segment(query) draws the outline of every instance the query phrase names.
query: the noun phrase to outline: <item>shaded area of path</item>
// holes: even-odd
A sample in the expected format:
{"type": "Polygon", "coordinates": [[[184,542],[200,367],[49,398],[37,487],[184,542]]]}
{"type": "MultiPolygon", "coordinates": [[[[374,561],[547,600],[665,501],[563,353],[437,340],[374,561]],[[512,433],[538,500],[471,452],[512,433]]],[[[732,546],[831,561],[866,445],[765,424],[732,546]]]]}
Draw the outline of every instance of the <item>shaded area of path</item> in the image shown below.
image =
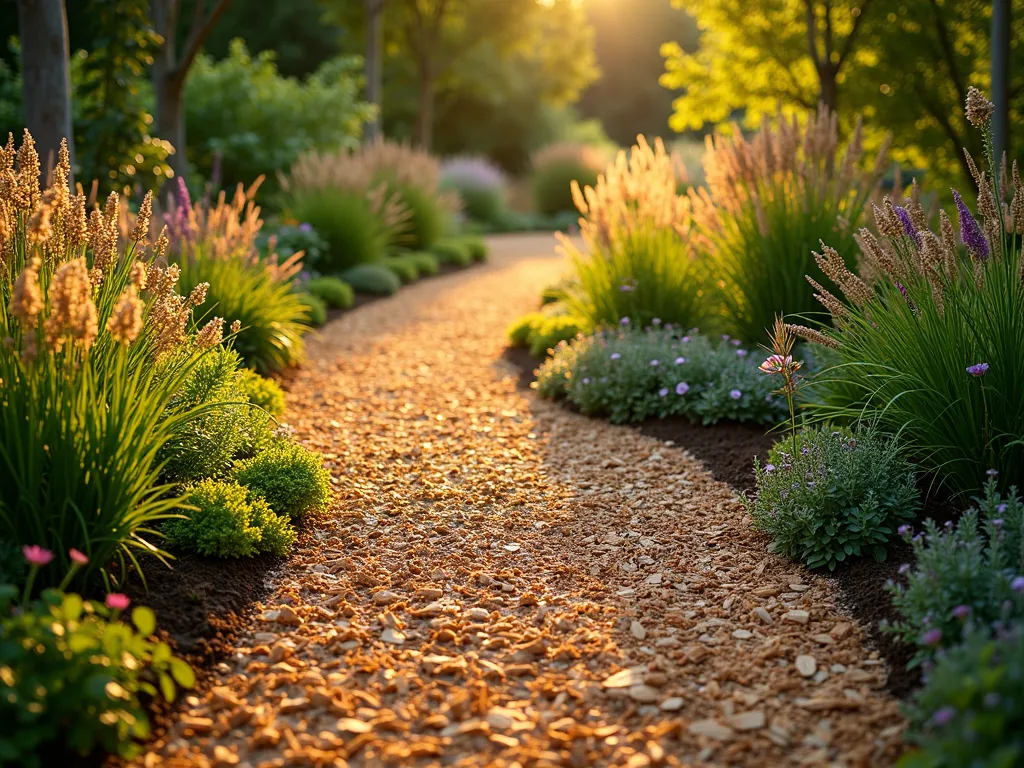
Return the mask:
{"type": "Polygon", "coordinates": [[[765,552],[731,489],[715,480],[682,447],[571,413],[516,388],[517,370],[502,358],[505,329],[563,269],[548,236],[496,238],[488,266],[423,283],[334,321],[309,346],[310,361],[290,385],[288,418],[302,441],[323,451],[333,475],[337,500],[308,545],[277,576],[276,589],[215,679],[214,688],[189,700],[175,727],[138,762],[147,766],[376,765],[624,765],[887,765],[898,755],[902,724],[897,705],[884,691],[885,665],[865,646],[861,629],[837,608],[833,585],[765,552]]]}

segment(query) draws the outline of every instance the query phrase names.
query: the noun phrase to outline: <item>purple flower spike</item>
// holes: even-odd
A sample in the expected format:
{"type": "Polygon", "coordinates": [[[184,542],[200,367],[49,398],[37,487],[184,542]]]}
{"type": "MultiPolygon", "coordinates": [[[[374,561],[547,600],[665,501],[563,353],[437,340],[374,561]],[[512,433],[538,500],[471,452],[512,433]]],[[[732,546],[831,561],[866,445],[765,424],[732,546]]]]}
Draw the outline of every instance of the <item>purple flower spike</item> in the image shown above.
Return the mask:
{"type": "Polygon", "coordinates": [[[964,620],[970,616],[971,612],[971,607],[967,605],[957,605],[952,611],[952,615],[959,620],[964,620]]]}
{"type": "Polygon", "coordinates": [[[922,635],[921,640],[922,644],[931,646],[938,645],[942,639],[942,633],[940,629],[935,628],[929,630],[922,635]]]}
{"type": "Polygon", "coordinates": [[[975,377],[980,378],[986,374],[990,367],[988,363],[977,363],[966,368],[966,372],[975,377]]]}
{"type": "Polygon", "coordinates": [[[957,711],[953,706],[945,706],[938,710],[933,716],[932,720],[935,725],[939,726],[943,726],[947,725],[956,717],[957,711]]]}
{"type": "Polygon", "coordinates": [[[979,260],[986,260],[989,255],[989,245],[978,223],[968,208],[960,195],[956,190],[952,190],[955,203],[958,211],[961,240],[972,256],[979,260]]]}
{"type": "Polygon", "coordinates": [[[921,247],[922,243],[920,235],[914,225],[909,213],[904,207],[896,206],[894,209],[901,223],[906,234],[914,243],[917,248],[921,247]]]}
{"type": "Polygon", "coordinates": [[[742,396],[742,391],[738,389],[732,389],[729,394],[730,398],[734,400],[739,400],[742,396]]]}
{"type": "Polygon", "coordinates": [[[1011,587],[1014,592],[1020,593],[1024,593],[1024,576],[1017,576],[1011,583],[1011,587]]]}
{"type": "Polygon", "coordinates": [[[675,390],[676,394],[680,396],[686,395],[690,388],[690,385],[686,382],[680,382],[676,385],[675,390]]]}

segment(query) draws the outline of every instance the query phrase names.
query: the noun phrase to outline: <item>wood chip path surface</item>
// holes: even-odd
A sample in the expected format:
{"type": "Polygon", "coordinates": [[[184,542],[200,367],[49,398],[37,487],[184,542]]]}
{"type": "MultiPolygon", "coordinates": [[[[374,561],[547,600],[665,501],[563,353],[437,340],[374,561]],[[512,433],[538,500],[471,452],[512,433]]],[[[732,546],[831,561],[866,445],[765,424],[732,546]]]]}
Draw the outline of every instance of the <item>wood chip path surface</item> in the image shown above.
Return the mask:
{"type": "Polygon", "coordinates": [[[324,453],[337,491],[332,511],[274,579],[274,590],[207,691],[188,698],[174,728],[137,761],[144,766],[630,766],[884,766],[896,760],[903,726],[897,705],[884,691],[885,666],[858,626],[838,606],[833,584],[766,552],[766,541],[754,533],[732,489],[714,480],[683,448],[570,412],[516,388],[517,371],[502,358],[507,324],[536,305],[539,291],[565,270],[549,236],[494,238],[488,265],[413,286],[331,322],[308,346],[309,360],[290,387],[288,419],[300,440],[324,453]]]}

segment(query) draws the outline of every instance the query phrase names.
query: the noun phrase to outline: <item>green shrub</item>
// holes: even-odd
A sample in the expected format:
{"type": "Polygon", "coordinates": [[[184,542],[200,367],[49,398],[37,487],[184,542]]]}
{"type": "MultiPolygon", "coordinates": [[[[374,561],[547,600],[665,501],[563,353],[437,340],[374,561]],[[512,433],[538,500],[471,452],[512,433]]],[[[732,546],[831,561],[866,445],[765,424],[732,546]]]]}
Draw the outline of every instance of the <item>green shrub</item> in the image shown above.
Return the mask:
{"type": "Polygon", "coordinates": [[[528,347],[530,339],[535,327],[540,323],[547,319],[547,315],[538,311],[528,313],[520,317],[511,324],[506,331],[510,345],[514,347],[528,347]]]}
{"type": "Polygon", "coordinates": [[[483,262],[487,260],[488,254],[488,247],[485,239],[479,236],[462,234],[456,240],[469,250],[472,260],[478,262],[483,262]]]}
{"type": "Polygon", "coordinates": [[[532,356],[540,357],[563,340],[568,341],[575,338],[578,334],[588,332],[591,328],[583,319],[569,314],[545,312],[533,312],[523,316],[513,323],[506,332],[513,346],[528,347],[532,356]]]}
{"type": "Polygon", "coordinates": [[[297,226],[284,225],[277,227],[273,234],[262,231],[257,243],[260,252],[272,251],[282,258],[288,258],[301,251],[304,255],[302,260],[306,264],[315,264],[322,263],[328,251],[328,244],[310,224],[303,222],[297,226]]]}
{"type": "Polygon", "coordinates": [[[356,292],[377,295],[394,295],[401,287],[401,281],[392,271],[382,264],[363,264],[347,270],[341,274],[342,279],[353,287],[356,292]]]}
{"type": "Polygon", "coordinates": [[[403,283],[410,283],[416,281],[419,277],[419,273],[415,262],[409,259],[404,255],[388,256],[382,263],[387,268],[403,283]]]}
{"type": "Polygon", "coordinates": [[[965,765],[989,768],[1012,768],[1024,762],[1024,625],[1019,622],[992,635],[989,631],[969,632],[964,643],[941,653],[926,678],[925,683],[905,710],[910,726],[907,740],[919,748],[908,752],[898,762],[899,768],[960,768],[965,765]]]}
{"type": "MultiPolygon", "coordinates": [[[[940,528],[931,520],[925,522],[924,531],[912,537],[915,565],[902,567],[908,572],[905,584],[891,584],[893,604],[901,617],[889,630],[918,649],[913,664],[917,664],[931,657],[938,648],[958,642],[966,620],[982,628],[1009,618],[1024,618],[1024,506],[1014,488],[1005,499],[999,494],[995,478],[990,478],[976,507],[965,512],[956,525],[940,528]]],[[[910,540],[911,534],[908,526],[901,531],[910,540]]]]}
{"type": "Polygon", "coordinates": [[[278,419],[283,415],[285,408],[285,402],[284,393],[276,382],[260,375],[251,370],[243,369],[240,373],[238,381],[238,387],[241,394],[252,404],[268,412],[273,418],[278,419]]]}
{"type": "Polygon", "coordinates": [[[296,519],[309,514],[326,510],[331,498],[330,473],[323,467],[320,455],[298,444],[282,441],[262,452],[254,458],[238,463],[234,475],[237,481],[247,487],[251,493],[266,500],[272,510],[278,514],[296,519]]]}
{"type": "Polygon", "coordinates": [[[708,425],[723,419],[770,424],[780,421],[788,415],[785,398],[774,395],[774,384],[760,372],[746,350],[726,341],[715,345],[705,337],[660,327],[633,329],[627,325],[621,329],[604,330],[559,346],[538,371],[538,392],[545,397],[566,399],[586,414],[605,415],[614,423],[624,423],[679,414],[708,425]]]}
{"type": "Polygon", "coordinates": [[[327,241],[328,251],[320,260],[308,262],[311,267],[328,274],[337,274],[356,265],[381,262],[387,250],[396,240],[398,233],[375,210],[374,200],[361,191],[324,189],[292,192],[286,202],[293,216],[311,224],[327,241]]]}
{"type": "Polygon", "coordinates": [[[466,214],[471,220],[491,224],[498,220],[505,209],[506,182],[502,171],[486,159],[477,157],[456,157],[448,160],[443,164],[441,185],[443,189],[454,190],[460,197],[466,214]]]}
{"type": "Polygon", "coordinates": [[[411,184],[388,184],[409,213],[402,236],[402,243],[413,250],[429,250],[444,233],[447,226],[447,213],[436,195],[421,187],[411,184]]]}
{"type": "Polygon", "coordinates": [[[549,146],[536,154],[533,159],[533,171],[531,186],[535,210],[549,216],[564,211],[573,211],[576,207],[570,187],[575,180],[581,187],[595,184],[606,163],[603,153],[586,145],[566,142],[549,146]]]}
{"type": "Polygon", "coordinates": [[[720,287],[716,293],[723,306],[722,322],[726,331],[748,342],[760,341],[779,313],[800,317],[814,316],[820,311],[805,275],[820,278],[812,250],[823,240],[833,244],[842,260],[852,268],[857,262],[854,235],[866,205],[884,168],[877,164],[869,174],[858,170],[859,136],[851,140],[849,153],[838,157],[833,115],[824,108],[801,130],[781,118],[776,128],[766,124],[757,138],[717,135],[705,159],[709,195],[693,195],[693,217],[702,250],[709,262],[708,270],[720,287]]]}
{"type": "Polygon", "coordinates": [[[279,371],[299,363],[303,357],[302,336],[308,328],[307,310],[300,297],[291,290],[287,282],[280,280],[262,263],[252,263],[236,257],[216,258],[206,253],[201,245],[195,248],[191,257],[180,261],[182,291],[190,291],[202,282],[210,283],[210,287],[204,307],[231,322],[240,320],[241,330],[235,338],[235,347],[246,363],[261,373],[279,371]]]}
{"type": "Polygon", "coordinates": [[[328,60],[304,80],[281,76],[277,71],[273,52],[265,51],[251,57],[242,40],[233,40],[228,57],[217,61],[201,53],[190,68],[183,101],[189,141],[189,158],[207,175],[212,174],[216,156],[220,157],[221,175],[228,184],[251,181],[261,174],[274,181],[275,173],[286,169],[305,150],[358,146],[362,126],[369,117],[371,106],[358,101],[360,70],[357,58],[347,57],[328,60]]]}
{"type": "Polygon", "coordinates": [[[318,327],[322,326],[327,322],[328,310],[326,302],[319,297],[306,292],[299,292],[296,294],[306,309],[307,321],[311,326],[318,327]]]}
{"type": "Polygon", "coordinates": [[[424,251],[416,251],[406,254],[406,258],[414,264],[418,271],[421,277],[436,275],[439,271],[439,263],[437,258],[432,253],[424,251]]]}
{"type": "Polygon", "coordinates": [[[37,768],[66,762],[69,751],[85,757],[98,748],[128,758],[138,755],[150,732],[146,709],[138,696],[174,698],[176,686],[191,688],[196,681],[189,664],[174,656],[167,644],[150,639],[157,625],[151,609],[137,606],[131,613],[132,626],[117,620],[119,612],[75,595],[46,590],[40,599],[13,609],[14,587],[0,586],[0,677],[5,688],[0,700],[0,717],[6,725],[0,732],[0,760],[5,764],[37,768]]]}
{"type": "Polygon", "coordinates": [[[450,239],[444,239],[434,244],[431,250],[441,264],[453,264],[459,266],[467,266],[473,262],[473,254],[467,243],[460,240],[450,239]]]}
{"type": "Polygon", "coordinates": [[[295,533],[286,518],[275,513],[261,497],[250,494],[246,488],[236,482],[228,482],[206,479],[190,488],[186,503],[196,508],[186,512],[186,518],[170,520],[163,525],[163,532],[169,543],[177,549],[220,558],[233,558],[248,557],[261,553],[284,555],[289,552],[295,540],[295,533]]]}
{"type": "Polygon", "coordinates": [[[754,527],[772,537],[771,550],[811,567],[833,569],[848,558],[870,555],[879,561],[885,560],[887,543],[897,538],[897,526],[913,518],[920,505],[912,469],[900,456],[895,443],[884,441],[870,431],[847,432],[835,430],[828,426],[817,426],[798,432],[795,442],[789,436],[776,443],[763,467],[755,457],[756,492],[753,498],[745,498],[745,506],[754,521],[754,527]]]}
{"type": "Polygon", "coordinates": [[[337,277],[324,276],[311,279],[303,284],[302,288],[308,293],[320,299],[333,309],[348,309],[352,307],[354,300],[354,292],[351,286],[337,277]]]}

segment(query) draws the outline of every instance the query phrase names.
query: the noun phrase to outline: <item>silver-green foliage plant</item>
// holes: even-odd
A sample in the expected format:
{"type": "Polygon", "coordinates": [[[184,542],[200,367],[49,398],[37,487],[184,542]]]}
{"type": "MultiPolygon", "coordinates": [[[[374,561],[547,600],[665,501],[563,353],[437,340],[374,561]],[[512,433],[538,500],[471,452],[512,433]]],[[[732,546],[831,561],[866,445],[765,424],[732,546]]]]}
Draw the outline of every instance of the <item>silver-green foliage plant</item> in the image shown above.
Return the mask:
{"type": "Polygon", "coordinates": [[[678,415],[706,424],[727,420],[773,424],[787,417],[786,399],[776,394],[772,381],[761,373],[748,350],[727,337],[714,342],[694,331],[686,332],[659,324],[646,329],[634,329],[628,317],[615,329],[605,329],[556,347],[552,356],[539,368],[537,384],[540,395],[569,401],[584,413],[607,416],[612,422],[621,423],[678,415]]]}
{"type": "Polygon", "coordinates": [[[866,555],[884,561],[889,542],[897,538],[899,525],[914,518],[920,503],[912,468],[901,456],[896,444],[868,430],[851,432],[820,425],[796,433],[795,439],[783,438],[772,449],[764,466],[755,458],[756,489],[752,498],[743,499],[756,528],[772,537],[771,550],[814,568],[834,569],[848,559],[866,555]]]}

